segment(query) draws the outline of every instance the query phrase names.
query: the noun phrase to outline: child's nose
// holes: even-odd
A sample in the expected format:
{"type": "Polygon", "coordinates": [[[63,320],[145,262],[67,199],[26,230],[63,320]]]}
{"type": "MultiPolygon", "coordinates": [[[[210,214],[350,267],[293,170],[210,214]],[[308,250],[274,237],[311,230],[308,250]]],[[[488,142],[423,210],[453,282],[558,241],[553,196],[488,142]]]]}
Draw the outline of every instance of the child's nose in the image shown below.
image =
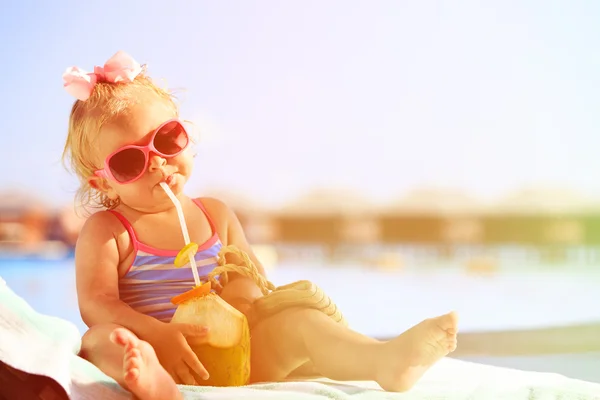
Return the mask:
{"type": "Polygon", "coordinates": [[[154,153],[150,153],[149,158],[149,171],[154,171],[161,168],[165,165],[166,165],[167,161],[166,159],[154,153]]]}

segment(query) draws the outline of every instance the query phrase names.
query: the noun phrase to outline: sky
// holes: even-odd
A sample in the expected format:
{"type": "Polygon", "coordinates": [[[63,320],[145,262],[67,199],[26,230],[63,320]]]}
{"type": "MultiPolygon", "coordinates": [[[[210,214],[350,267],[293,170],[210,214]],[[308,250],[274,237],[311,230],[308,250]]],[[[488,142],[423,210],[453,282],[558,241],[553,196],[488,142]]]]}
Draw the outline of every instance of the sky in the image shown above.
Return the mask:
{"type": "Polygon", "coordinates": [[[483,198],[498,198],[528,185],[564,187],[592,196],[600,196],[598,150],[600,146],[600,2],[594,1],[325,1],[122,1],[108,0],[104,2],[5,0],[0,4],[1,139],[0,152],[5,170],[0,174],[0,190],[15,188],[27,190],[53,204],[71,203],[78,182],[60,163],[72,99],[62,88],[62,72],[73,64],[90,71],[121,49],[148,66],[149,75],[180,91],[182,117],[195,121],[201,135],[195,169],[187,190],[196,195],[215,187],[227,188],[257,201],[277,206],[318,187],[350,188],[374,200],[387,201],[424,186],[456,188],[483,198]]]}

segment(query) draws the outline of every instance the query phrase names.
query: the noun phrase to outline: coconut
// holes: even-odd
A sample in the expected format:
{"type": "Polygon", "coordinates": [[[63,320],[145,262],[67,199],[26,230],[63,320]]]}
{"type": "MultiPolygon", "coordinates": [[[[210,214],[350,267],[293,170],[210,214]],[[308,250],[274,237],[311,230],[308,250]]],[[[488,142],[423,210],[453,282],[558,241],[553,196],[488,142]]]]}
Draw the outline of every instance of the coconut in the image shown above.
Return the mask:
{"type": "Polygon", "coordinates": [[[210,281],[171,300],[178,306],[171,322],[178,323],[195,324],[208,327],[209,331],[207,343],[200,345],[193,345],[192,349],[207,370],[210,376],[208,380],[199,380],[198,384],[205,386],[241,386],[249,383],[250,373],[250,334],[248,322],[245,315],[230,305],[216,294],[210,292],[210,281]]]}

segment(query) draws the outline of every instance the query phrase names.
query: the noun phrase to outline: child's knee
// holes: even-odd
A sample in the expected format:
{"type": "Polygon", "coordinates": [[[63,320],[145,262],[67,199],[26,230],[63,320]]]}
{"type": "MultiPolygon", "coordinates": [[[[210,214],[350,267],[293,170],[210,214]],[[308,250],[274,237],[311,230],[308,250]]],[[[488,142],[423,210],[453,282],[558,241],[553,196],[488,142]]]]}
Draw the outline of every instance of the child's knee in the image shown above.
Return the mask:
{"type": "Polygon", "coordinates": [[[105,350],[109,347],[117,346],[110,341],[110,336],[113,331],[121,326],[114,324],[102,324],[93,326],[83,335],[81,349],[79,353],[80,357],[90,360],[90,356],[98,350],[105,350]]]}

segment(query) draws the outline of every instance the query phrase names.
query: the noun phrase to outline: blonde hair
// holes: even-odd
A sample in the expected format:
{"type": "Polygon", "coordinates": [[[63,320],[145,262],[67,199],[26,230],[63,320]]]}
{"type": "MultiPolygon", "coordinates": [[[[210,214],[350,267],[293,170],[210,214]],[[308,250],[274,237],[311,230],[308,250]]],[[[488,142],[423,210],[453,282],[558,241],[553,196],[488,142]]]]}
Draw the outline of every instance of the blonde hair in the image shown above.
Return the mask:
{"type": "Polygon", "coordinates": [[[114,209],[120,203],[119,199],[113,200],[109,198],[101,191],[94,188],[88,183],[88,179],[97,169],[101,168],[93,158],[94,144],[102,127],[120,117],[126,116],[132,106],[142,103],[154,95],[156,99],[162,101],[178,115],[178,107],[173,93],[157,86],[151,79],[142,72],[130,83],[112,83],[100,82],[96,84],[90,97],[85,101],[76,100],[70,114],[67,137],[63,153],[63,162],[69,161],[71,168],[81,183],[76,195],[76,202],[85,209],[89,211],[89,207],[98,208],[114,209]]]}

